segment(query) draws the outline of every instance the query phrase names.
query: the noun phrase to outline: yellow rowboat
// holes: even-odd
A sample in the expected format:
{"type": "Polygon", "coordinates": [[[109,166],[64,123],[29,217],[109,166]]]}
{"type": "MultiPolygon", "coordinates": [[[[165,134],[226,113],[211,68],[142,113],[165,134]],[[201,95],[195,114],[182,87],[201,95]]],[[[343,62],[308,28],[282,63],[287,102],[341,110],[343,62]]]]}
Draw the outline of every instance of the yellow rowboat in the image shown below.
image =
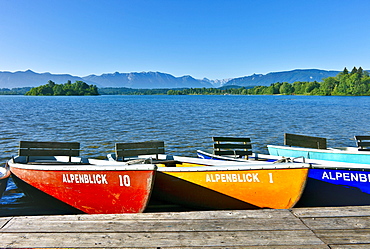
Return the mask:
{"type": "MultiPolygon", "coordinates": [[[[190,207],[201,209],[253,209],[262,208],[285,209],[291,208],[297,203],[301,196],[305,186],[310,165],[303,163],[277,163],[252,161],[246,162],[232,162],[173,156],[170,158],[174,160],[172,164],[156,164],[158,165],[152,196],[156,198],[190,207]]],[[[164,155],[159,155],[159,159],[169,159],[164,155]]]]}

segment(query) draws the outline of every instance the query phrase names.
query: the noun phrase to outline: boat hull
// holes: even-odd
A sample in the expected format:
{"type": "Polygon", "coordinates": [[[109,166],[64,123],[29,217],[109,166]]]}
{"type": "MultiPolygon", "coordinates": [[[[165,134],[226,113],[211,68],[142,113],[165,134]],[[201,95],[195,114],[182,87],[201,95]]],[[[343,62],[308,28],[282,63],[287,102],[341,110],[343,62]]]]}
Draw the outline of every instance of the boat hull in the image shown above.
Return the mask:
{"type": "Polygon", "coordinates": [[[0,198],[1,198],[6,189],[8,181],[10,174],[10,170],[9,172],[8,168],[2,167],[0,169],[0,198]]]}
{"type": "Polygon", "coordinates": [[[314,168],[309,171],[307,184],[302,196],[296,207],[315,207],[346,206],[353,206],[370,205],[370,171],[347,169],[324,169],[314,168]]]}
{"type": "Polygon", "coordinates": [[[29,193],[39,201],[44,202],[40,193],[44,193],[66,204],[71,207],[70,211],[75,210],[85,213],[92,214],[115,213],[134,213],[143,212],[149,200],[154,180],[155,170],[155,166],[137,170],[135,166],[125,167],[123,165],[121,170],[118,166],[106,167],[102,165],[91,167],[87,165],[70,165],[66,166],[60,165],[32,165],[12,163],[9,160],[8,164],[13,175],[16,176],[16,184],[21,184],[20,188],[25,188],[27,193],[29,193]]]}
{"type": "Polygon", "coordinates": [[[265,208],[284,209],[293,207],[299,199],[303,191],[307,177],[308,172],[308,168],[253,169],[253,166],[246,168],[233,166],[227,167],[208,166],[191,168],[187,167],[180,168],[158,167],[153,193],[155,197],[183,205],[199,209],[250,209],[265,208]]]}
{"type": "Polygon", "coordinates": [[[283,146],[268,145],[268,150],[270,155],[278,156],[291,157],[305,157],[306,159],[323,160],[342,162],[353,163],[366,164],[370,164],[370,151],[356,151],[350,149],[358,149],[349,147],[347,149],[349,150],[337,149],[315,149],[295,147],[283,146]]]}
{"type": "MultiPolygon", "coordinates": [[[[307,163],[311,163],[312,167],[309,171],[306,186],[302,195],[295,207],[304,207],[349,206],[370,205],[370,166],[358,163],[350,163],[322,160],[304,159],[307,163]]],[[[264,159],[272,161],[281,158],[279,155],[259,155],[259,159],[264,159]]],[[[198,151],[198,155],[203,158],[221,159],[218,157],[203,151],[198,151]]],[[[303,154],[283,154],[287,157],[295,157],[304,156],[303,154]]]]}

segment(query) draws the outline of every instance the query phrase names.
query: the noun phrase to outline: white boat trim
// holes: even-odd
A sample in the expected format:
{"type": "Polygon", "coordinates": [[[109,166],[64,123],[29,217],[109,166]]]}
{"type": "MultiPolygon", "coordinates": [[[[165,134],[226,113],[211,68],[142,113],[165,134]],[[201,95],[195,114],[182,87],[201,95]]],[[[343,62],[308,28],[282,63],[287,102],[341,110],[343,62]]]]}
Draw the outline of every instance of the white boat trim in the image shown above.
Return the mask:
{"type": "Polygon", "coordinates": [[[345,154],[357,154],[362,155],[366,154],[370,156],[370,151],[359,151],[357,147],[337,147],[325,149],[316,149],[312,148],[294,147],[284,146],[272,145],[267,145],[267,147],[275,148],[280,149],[285,149],[297,151],[314,152],[327,153],[331,154],[335,153],[336,154],[340,153],[345,154]]]}
{"type": "Polygon", "coordinates": [[[18,157],[13,158],[8,161],[8,165],[11,167],[30,170],[60,171],[135,171],[152,170],[156,170],[157,166],[153,164],[136,164],[128,165],[127,163],[123,162],[93,159],[85,159],[82,164],[75,160],[71,163],[73,164],[67,163],[68,157],[59,156],[52,160],[35,160],[32,162],[27,164],[22,162],[22,158],[18,157]]]}

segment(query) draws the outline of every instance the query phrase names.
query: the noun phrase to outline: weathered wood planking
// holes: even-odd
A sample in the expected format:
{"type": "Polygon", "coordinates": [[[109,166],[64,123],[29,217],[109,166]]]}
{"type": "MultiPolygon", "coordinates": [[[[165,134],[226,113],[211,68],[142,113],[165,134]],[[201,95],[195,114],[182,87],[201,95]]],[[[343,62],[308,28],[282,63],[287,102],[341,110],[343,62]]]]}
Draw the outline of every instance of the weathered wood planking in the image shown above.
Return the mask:
{"type": "Polygon", "coordinates": [[[12,219],[13,218],[4,218],[0,217],[0,229],[12,219]]]}
{"type": "MultiPolygon", "coordinates": [[[[307,226],[306,228],[299,219],[238,219],[225,220],[186,220],[186,222],[179,222],[179,220],[119,220],[117,221],[101,220],[98,223],[102,231],[119,232],[140,232],[144,231],[151,232],[160,232],[181,231],[185,232],[200,231],[204,232],[225,231],[242,231],[287,230],[307,230],[307,226]]],[[[86,221],[66,221],[62,220],[56,221],[47,221],[48,225],[44,227],[45,221],[39,220],[27,220],[14,218],[3,228],[2,232],[24,232],[25,230],[31,232],[53,232],[57,233],[62,232],[78,232],[82,231],[87,232],[96,232],[96,222],[86,221]]]]}
{"type": "Polygon", "coordinates": [[[308,248],[326,248],[323,242],[319,239],[288,210],[261,210],[255,211],[245,210],[237,211],[222,211],[166,213],[123,214],[119,215],[85,215],[63,216],[41,216],[15,217],[8,221],[1,229],[0,247],[130,247],[144,247],[148,248],[169,247],[176,248],[193,247],[214,247],[241,248],[257,246],[263,248],[273,247],[308,248]]]}
{"type": "Polygon", "coordinates": [[[346,207],[324,208],[316,208],[294,209],[293,208],[292,213],[302,220],[303,223],[311,230],[326,244],[330,246],[330,248],[370,248],[370,206],[359,206],[357,207],[346,207]]]}
{"type": "Polygon", "coordinates": [[[370,206],[347,206],[345,207],[333,207],[321,208],[323,207],[317,208],[296,208],[292,209],[292,213],[296,216],[300,218],[306,218],[327,217],[353,217],[360,216],[358,217],[370,216],[370,206]]]}
{"type": "Polygon", "coordinates": [[[286,209],[275,210],[271,209],[261,209],[257,211],[255,210],[238,210],[216,211],[202,211],[180,212],[170,212],[148,213],[140,213],[132,214],[128,213],[124,214],[102,214],[80,215],[66,215],[44,216],[25,216],[12,218],[15,219],[38,220],[57,221],[62,220],[67,221],[80,221],[85,220],[89,221],[108,220],[138,220],[142,219],[149,220],[147,219],[174,220],[194,220],[215,219],[219,220],[224,219],[230,219],[237,218],[241,219],[258,218],[267,218],[274,219],[278,218],[282,219],[287,218],[291,218],[292,214],[290,210],[286,209]]]}
{"type": "Polygon", "coordinates": [[[346,248],[370,248],[370,207],[306,208],[295,208],[291,210],[247,210],[225,211],[183,212],[159,213],[92,215],[46,216],[10,217],[0,218],[0,230],[1,234],[0,247],[14,248],[31,247],[70,247],[111,248],[195,248],[203,247],[214,248],[346,248]]]}
{"type": "Polygon", "coordinates": [[[323,243],[308,230],[288,230],[286,231],[238,231],[232,232],[228,231],[212,232],[204,232],[200,231],[190,232],[132,232],[128,233],[104,232],[87,233],[82,231],[77,233],[32,233],[28,232],[20,233],[3,233],[0,242],[2,247],[76,247],[88,247],[90,248],[97,247],[166,247],[170,246],[175,247],[190,246],[197,247],[212,246],[216,247],[243,246],[281,246],[283,245],[288,247],[292,245],[323,245],[323,243]]]}

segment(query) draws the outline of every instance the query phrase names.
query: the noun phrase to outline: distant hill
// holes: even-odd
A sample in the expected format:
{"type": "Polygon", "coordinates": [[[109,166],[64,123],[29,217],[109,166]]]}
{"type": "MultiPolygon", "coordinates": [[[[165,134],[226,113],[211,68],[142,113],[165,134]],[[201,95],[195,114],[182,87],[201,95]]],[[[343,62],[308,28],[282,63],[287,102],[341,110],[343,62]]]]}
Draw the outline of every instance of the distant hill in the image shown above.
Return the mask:
{"type": "Polygon", "coordinates": [[[160,88],[200,88],[204,87],[209,88],[214,86],[210,82],[196,79],[190,76],[175,77],[169,74],[157,72],[126,73],[121,73],[103,74],[99,76],[95,75],[91,75],[83,77],[74,76],[65,74],[36,73],[30,70],[25,71],[11,72],[0,72],[0,88],[4,88],[35,87],[46,84],[50,80],[58,84],[66,83],[69,79],[72,82],[79,81],[83,81],[89,84],[94,84],[101,88],[106,87],[116,87],[139,88],[137,89],[145,88],[149,89],[160,88]]]}
{"type": "MultiPolygon", "coordinates": [[[[10,88],[29,87],[34,87],[46,84],[50,80],[51,80],[58,84],[66,83],[69,79],[72,82],[79,81],[83,81],[82,77],[73,76],[66,74],[60,74],[40,73],[36,73],[30,70],[25,71],[11,72],[0,72],[0,88],[7,88],[12,89],[10,88]]],[[[91,84],[91,83],[85,82],[91,84]]]]}
{"type": "Polygon", "coordinates": [[[284,82],[293,83],[297,81],[308,82],[312,82],[314,81],[321,82],[323,78],[332,77],[336,76],[340,71],[330,71],[314,69],[297,69],[291,71],[275,72],[269,73],[265,75],[261,74],[254,74],[250,76],[241,77],[239,78],[235,78],[227,82],[226,82],[225,86],[228,85],[246,86],[250,87],[257,86],[269,86],[274,83],[279,82],[284,82]]]}
{"type": "Polygon", "coordinates": [[[209,88],[213,86],[211,83],[200,80],[195,79],[190,76],[175,77],[169,74],[157,72],[126,73],[119,73],[118,72],[111,74],[103,74],[99,76],[93,75],[83,77],[84,80],[91,82],[99,86],[106,87],[119,87],[136,88],[143,89],[166,88],[199,88],[204,87],[209,88]]]}
{"type": "Polygon", "coordinates": [[[280,82],[285,82],[292,83],[296,81],[320,81],[325,78],[337,75],[341,71],[330,71],[314,69],[298,69],[293,71],[275,72],[269,73],[265,75],[261,74],[255,74],[248,76],[238,78],[217,80],[201,79],[196,79],[188,75],[180,77],[176,77],[170,74],[158,72],[153,72],[111,73],[99,75],[92,75],[81,77],[64,74],[37,73],[30,70],[24,71],[12,72],[0,71],[0,89],[4,88],[35,87],[46,84],[50,79],[57,84],[65,84],[69,79],[72,83],[76,81],[83,81],[90,85],[91,84],[98,86],[99,88],[110,87],[121,87],[141,89],[176,88],[207,88],[224,86],[227,87],[235,85],[238,86],[250,87],[263,85],[268,86],[273,83],[280,82]]]}

